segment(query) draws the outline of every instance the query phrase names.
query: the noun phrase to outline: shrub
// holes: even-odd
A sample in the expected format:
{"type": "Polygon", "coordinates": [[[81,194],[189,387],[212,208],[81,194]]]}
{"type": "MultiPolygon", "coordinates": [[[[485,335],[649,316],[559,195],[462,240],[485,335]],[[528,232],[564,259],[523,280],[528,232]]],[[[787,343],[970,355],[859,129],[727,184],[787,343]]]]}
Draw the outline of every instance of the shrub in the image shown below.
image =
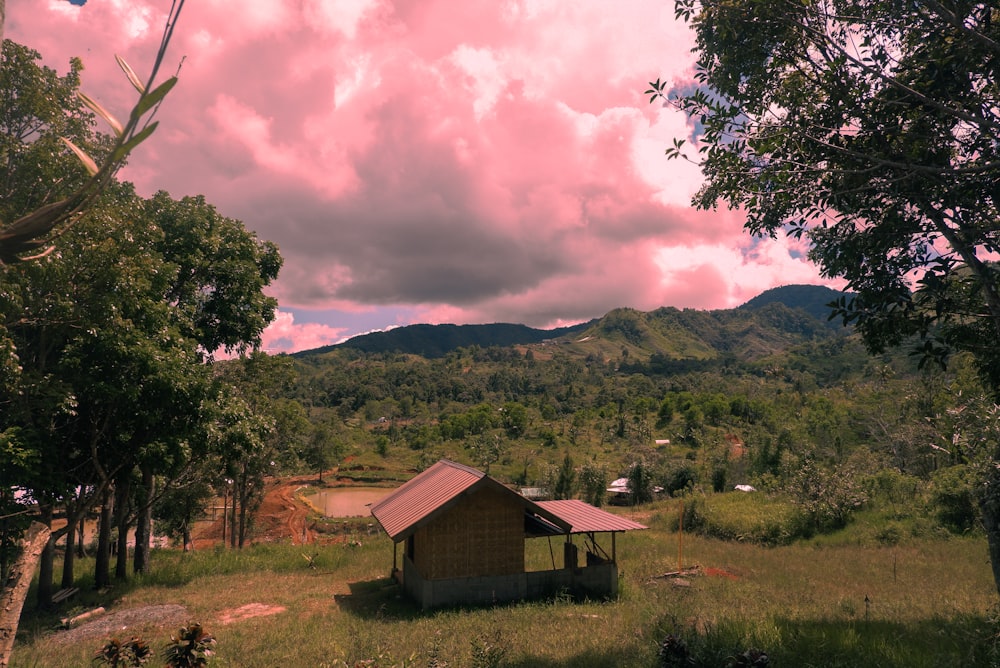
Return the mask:
{"type": "Polygon", "coordinates": [[[852,465],[829,467],[821,465],[812,457],[798,458],[789,455],[783,462],[783,474],[786,492],[799,506],[809,521],[811,531],[824,532],[843,528],[849,520],[852,513],[861,508],[867,501],[867,493],[864,487],[863,471],[852,465]]]}
{"type": "Polygon", "coordinates": [[[662,479],[665,492],[672,496],[674,496],[694,486],[697,481],[697,474],[695,468],[691,465],[685,462],[670,468],[664,473],[662,479]]]}
{"type": "Polygon", "coordinates": [[[705,535],[725,540],[742,541],[765,545],[785,545],[798,537],[809,537],[808,524],[795,504],[780,498],[758,493],[726,493],[692,498],[685,503],[684,524],[685,530],[697,531],[705,535]]]}
{"type": "Polygon", "coordinates": [[[977,505],[976,489],[969,466],[953,466],[935,472],[932,479],[932,502],[939,522],[951,532],[962,533],[972,530],[977,524],[979,513],[977,505]]]}
{"type": "Polygon", "coordinates": [[[683,639],[673,634],[668,634],[660,644],[658,648],[658,664],[659,668],[681,668],[692,665],[694,663],[687,645],[683,639]]]}
{"type": "Polygon", "coordinates": [[[116,668],[141,666],[148,662],[152,655],[150,647],[141,638],[133,637],[126,641],[121,641],[116,638],[109,639],[94,655],[93,662],[98,663],[116,668]]]}
{"type": "Polygon", "coordinates": [[[163,657],[169,668],[193,668],[205,666],[214,653],[215,639],[205,631],[200,624],[192,622],[187,626],[181,627],[177,635],[171,637],[171,641],[164,650],[163,657]]]}

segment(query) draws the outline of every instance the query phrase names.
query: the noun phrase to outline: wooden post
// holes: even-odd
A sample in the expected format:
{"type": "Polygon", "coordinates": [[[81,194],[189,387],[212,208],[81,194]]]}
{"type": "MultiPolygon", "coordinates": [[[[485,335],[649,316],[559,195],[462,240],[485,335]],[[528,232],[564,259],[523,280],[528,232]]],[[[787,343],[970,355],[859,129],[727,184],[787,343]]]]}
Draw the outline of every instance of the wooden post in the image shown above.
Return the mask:
{"type": "Polygon", "coordinates": [[[29,528],[22,543],[22,552],[11,570],[7,581],[4,585],[2,597],[0,601],[0,668],[6,668],[9,662],[23,605],[36,567],[43,549],[47,543],[51,532],[46,525],[34,521],[29,528]]]}
{"type": "Polygon", "coordinates": [[[678,564],[677,568],[678,572],[683,570],[682,562],[683,540],[683,526],[684,504],[682,500],[681,505],[679,519],[678,553],[678,564]]]}

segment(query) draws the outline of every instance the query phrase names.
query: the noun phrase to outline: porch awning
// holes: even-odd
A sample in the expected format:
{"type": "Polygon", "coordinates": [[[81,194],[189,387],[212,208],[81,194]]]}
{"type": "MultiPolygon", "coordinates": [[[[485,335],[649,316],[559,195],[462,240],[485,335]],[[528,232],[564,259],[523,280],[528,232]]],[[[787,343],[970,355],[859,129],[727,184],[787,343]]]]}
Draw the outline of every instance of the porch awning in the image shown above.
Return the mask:
{"type": "MultiPolygon", "coordinates": [[[[570,526],[569,533],[576,534],[603,532],[618,532],[647,529],[648,527],[628,519],[592,506],[580,500],[558,500],[535,502],[541,507],[570,526]]],[[[526,522],[526,533],[539,536],[565,534],[566,532],[541,517],[533,516],[533,522],[526,522]]]]}

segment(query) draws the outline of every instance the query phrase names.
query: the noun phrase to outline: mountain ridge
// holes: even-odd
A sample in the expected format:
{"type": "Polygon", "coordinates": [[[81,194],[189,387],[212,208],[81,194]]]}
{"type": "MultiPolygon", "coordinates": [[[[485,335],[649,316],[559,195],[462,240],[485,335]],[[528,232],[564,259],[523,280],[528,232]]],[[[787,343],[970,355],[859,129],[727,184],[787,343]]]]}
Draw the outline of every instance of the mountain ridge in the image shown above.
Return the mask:
{"type": "Polygon", "coordinates": [[[663,307],[647,312],[625,307],[613,309],[602,317],[572,326],[552,329],[540,329],[518,324],[504,323],[460,325],[450,324],[415,324],[356,336],[341,343],[293,353],[292,357],[309,358],[340,350],[353,350],[364,353],[397,352],[439,359],[455,349],[476,346],[482,347],[539,346],[557,342],[576,349],[582,354],[598,356],[605,359],[622,355],[644,360],[657,353],[673,359],[710,359],[726,353],[748,358],[761,357],[797,342],[846,330],[838,323],[829,319],[829,303],[845,293],[821,286],[791,285],[769,289],[734,309],[703,310],[663,307]]]}

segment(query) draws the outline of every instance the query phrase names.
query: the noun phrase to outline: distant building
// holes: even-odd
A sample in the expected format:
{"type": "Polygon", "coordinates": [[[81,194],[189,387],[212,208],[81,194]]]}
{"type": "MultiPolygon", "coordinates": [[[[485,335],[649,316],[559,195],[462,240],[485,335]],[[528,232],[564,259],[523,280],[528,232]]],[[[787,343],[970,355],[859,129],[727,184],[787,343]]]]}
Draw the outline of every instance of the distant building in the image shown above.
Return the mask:
{"type": "MultiPolygon", "coordinates": [[[[628,478],[623,477],[614,480],[607,489],[609,505],[632,505],[632,492],[629,486],[628,478]]],[[[654,495],[660,495],[665,489],[661,486],[654,486],[652,489],[654,495]]]]}
{"type": "Polygon", "coordinates": [[[519,491],[520,494],[526,498],[536,501],[546,500],[550,498],[551,495],[547,489],[543,487],[522,487],[519,491]]]}
{"type": "Polygon", "coordinates": [[[615,536],[619,532],[642,529],[647,527],[576,500],[532,501],[478,470],[442,459],[372,507],[372,514],[393,541],[393,574],[407,594],[425,608],[465,604],[485,604],[546,597],[564,591],[597,599],[617,595],[618,577],[615,536]],[[552,570],[525,572],[525,544],[526,538],[563,536],[564,542],[561,566],[557,568],[554,557],[552,570]],[[586,535],[584,565],[579,564],[579,547],[573,536],[586,535]],[[610,534],[610,553],[596,542],[597,533],[610,534]],[[397,548],[403,544],[401,560],[397,548]]]}

